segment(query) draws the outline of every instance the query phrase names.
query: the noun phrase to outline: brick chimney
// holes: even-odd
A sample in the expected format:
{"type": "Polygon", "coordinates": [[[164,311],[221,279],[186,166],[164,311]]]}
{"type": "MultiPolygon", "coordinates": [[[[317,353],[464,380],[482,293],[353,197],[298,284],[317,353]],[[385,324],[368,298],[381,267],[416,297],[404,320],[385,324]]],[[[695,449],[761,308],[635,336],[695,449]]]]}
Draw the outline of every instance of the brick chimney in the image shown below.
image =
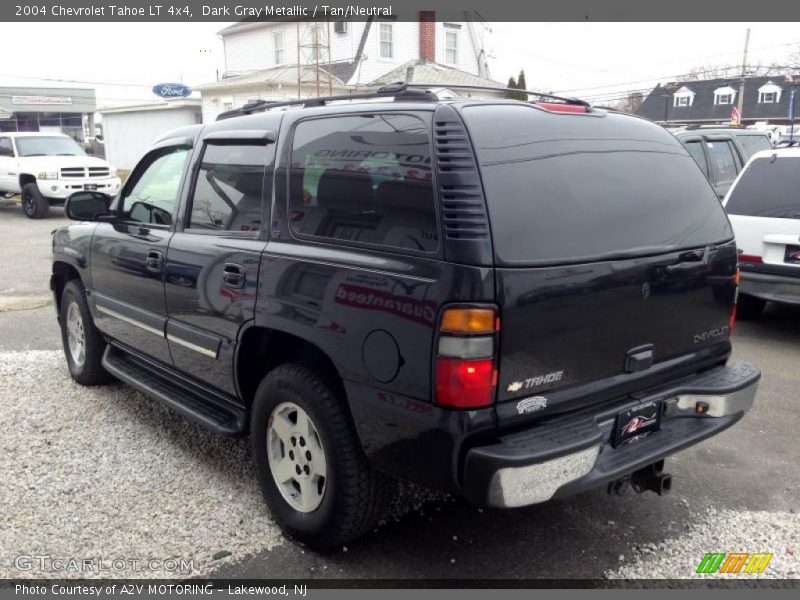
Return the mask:
{"type": "Polygon", "coordinates": [[[435,23],[435,11],[421,11],[419,14],[419,31],[420,59],[425,62],[436,62],[435,23]]]}

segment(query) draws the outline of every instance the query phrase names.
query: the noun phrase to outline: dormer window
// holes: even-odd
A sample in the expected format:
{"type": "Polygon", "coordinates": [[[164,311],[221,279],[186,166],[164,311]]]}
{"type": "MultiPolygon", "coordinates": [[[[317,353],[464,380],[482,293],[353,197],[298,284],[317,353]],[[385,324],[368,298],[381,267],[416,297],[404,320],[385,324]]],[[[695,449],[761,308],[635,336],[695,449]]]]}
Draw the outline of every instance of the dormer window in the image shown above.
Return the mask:
{"type": "Polygon", "coordinates": [[[683,86],[673,94],[673,106],[677,108],[678,107],[688,107],[692,106],[695,93],[685,86],[683,86]]]}
{"type": "Polygon", "coordinates": [[[758,102],[761,104],[772,104],[779,103],[781,95],[782,89],[771,81],[770,81],[759,89],[759,98],[758,102]]]}
{"type": "Polygon", "coordinates": [[[733,88],[729,86],[718,88],[714,91],[714,106],[722,106],[735,104],[734,103],[736,92],[733,88]]]}

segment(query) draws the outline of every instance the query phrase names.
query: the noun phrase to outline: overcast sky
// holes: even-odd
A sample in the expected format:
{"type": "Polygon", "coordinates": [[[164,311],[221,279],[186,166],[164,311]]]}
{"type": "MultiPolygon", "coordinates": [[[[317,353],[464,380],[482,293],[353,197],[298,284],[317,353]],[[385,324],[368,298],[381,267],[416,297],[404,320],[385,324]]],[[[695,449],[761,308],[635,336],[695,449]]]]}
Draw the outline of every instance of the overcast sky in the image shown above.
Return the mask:
{"type": "MultiPolygon", "coordinates": [[[[504,82],[524,68],[529,87],[585,97],[599,104],[613,100],[629,90],[649,88],[659,82],[669,81],[699,65],[740,65],[746,29],[752,27],[748,64],[785,64],[788,56],[800,47],[800,29],[796,23],[704,23],[700,24],[630,23],[492,23],[487,46],[492,78],[504,82]]],[[[228,23],[194,23],[104,23],[100,24],[30,23],[0,23],[0,36],[6,48],[14,48],[15,60],[5,60],[0,68],[0,85],[43,85],[87,85],[96,87],[99,105],[154,100],[150,89],[156,82],[181,81],[192,86],[214,80],[224,69],[222,45],[217,32],[228,23]]]]}

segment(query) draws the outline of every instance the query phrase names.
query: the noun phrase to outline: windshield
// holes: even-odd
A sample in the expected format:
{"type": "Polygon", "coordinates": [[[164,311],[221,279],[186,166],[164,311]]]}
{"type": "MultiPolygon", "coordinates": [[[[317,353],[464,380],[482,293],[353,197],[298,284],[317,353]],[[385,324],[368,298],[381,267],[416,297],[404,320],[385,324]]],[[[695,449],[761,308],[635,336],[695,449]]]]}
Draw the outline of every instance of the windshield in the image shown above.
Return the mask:
{"type": "Polygon", "coordinates": [[[20,157],[42,156],[86,156],[85,152],[72,138],[64,136],[33,136],[29,137],[17,137],[16,141],[18,152],[20,157]]]}
{"type": "Polygon", "coordinates": [[[465,114],[477,152],[486,191],[496,257],[500,265],[528,265],[576,263],[662,253],[683,248],[700,247],[732,238],[732,233],[719,201],[695,162],[671,136],[637,121],[606,118],[554,117],[536,118],[532,108],[510,106],[491,110],[466,108],[465,114]]]}

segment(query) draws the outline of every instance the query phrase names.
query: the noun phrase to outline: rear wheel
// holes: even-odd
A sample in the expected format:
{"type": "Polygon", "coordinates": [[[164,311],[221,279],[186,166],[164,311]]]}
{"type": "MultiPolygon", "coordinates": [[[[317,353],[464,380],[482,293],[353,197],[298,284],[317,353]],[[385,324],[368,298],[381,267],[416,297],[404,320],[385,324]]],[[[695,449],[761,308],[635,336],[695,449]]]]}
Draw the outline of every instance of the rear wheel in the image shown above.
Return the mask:
{"type": "Polygon", "coordinates": [[[341,394],[333,383],[303,365],[289,364],[277,367],[266,376],[256,392],[251,423],[254,460],[262,493],[275,519],[286,534],[312,547],[327,548],[341,544],[359,536],[372,526],[383,505],[384,478],[370,466],[363,451],[341,394]]]}
{"type": "Polygon", "coordinates": [[[95,326],[85,296],[83,287],[78,280],[71,280],[65,286],[61,296],[60,321],[64,351],[70,373],[73,379],[81,385],[92,386],[110,382],[113,378],[102,365],[102,356],[107,345],[95,326]]]}
{"type": "Polygon", "coordinates": [[[744,320],[753,319],[760,317],[764,310],[766,305],[766,301],[760,298],[740,293],[737,302],[737,317],[744,320]]]}
{"type": "Polygon", "coordinates": [[[21,194],[21,200],[23,211],[28,218],[37,219],[45,218],[49,212],[49,201],[41,193],[36,183],[27,183],[22,187],[21,194]]]}

